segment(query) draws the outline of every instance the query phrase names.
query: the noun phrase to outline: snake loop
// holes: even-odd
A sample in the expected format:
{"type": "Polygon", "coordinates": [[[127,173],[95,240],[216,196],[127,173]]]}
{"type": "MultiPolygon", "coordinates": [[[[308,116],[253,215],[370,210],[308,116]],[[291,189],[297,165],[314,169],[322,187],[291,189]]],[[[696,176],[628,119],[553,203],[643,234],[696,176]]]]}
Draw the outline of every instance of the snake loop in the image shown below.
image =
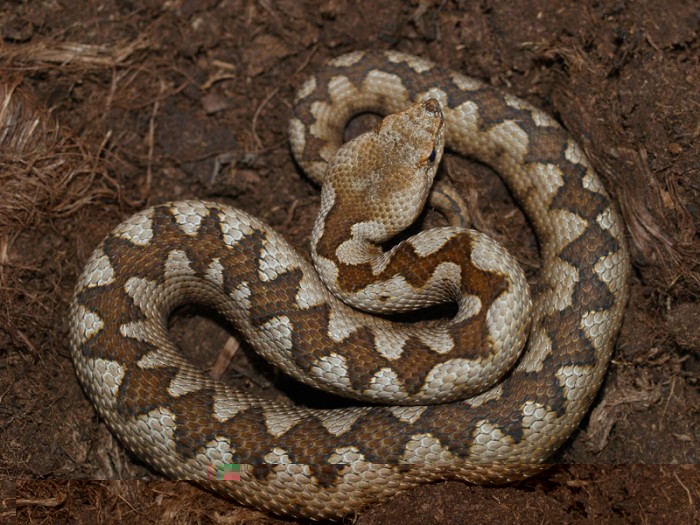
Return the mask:
{"type": "Polygon", "coordinates": [[[164,203],[138,213],[115,228],[92,254],[78,283],[70,313],[71,349],[78,377],[94,406],[123,444],[158,470],[178,479],[194,479],[241,502],[291,516],[339,517],[416,484],[441,479],[457,479],[479,483],[500,483],[532,475],[578,426],[602,382],[627,300],[629,265],[622,224],[603,186],[578,145],[552,118],[521,100],[455,72],[441,70],[428,61],[396,52],[359,52],[338,57],[303,85],[298,94],[289,133],[295,158],[311,178],[323,184],[321,212],[314,230],[312,252],[322,275],[267,225],[239,210],[202,200],[164,203]],[[537,235],[542,263],[530,316],[527,297],[517,300],[509,293],[525,286],[520,270],[510,269],[509,255],[497,263],[485,248],[495,243],[453,226],[418,235],[384,254],[378,246],[413,219],[425,201],[445,139],[445,147],[488,164],[500,174],[527,215],[537,235]],[[222,312],[261,355],[299,380],[391,404],[322,410],[266,400],[215,381],[184,359],[167,333],[167,316],[177,305],[192,302],[209,305],[222,312]],[[459,302],[459,314],[428,329],[404,326],[352,309],[330,292],[322,281],[350,301],[380,311],[388,304],[412,308],[447,297],[459,302]],[[465,387],[470,397],[455,401],[453,387],[462,388],[477,367],[495,374],[492,344],[510,348],[526,345],[513,370],[494,386],[494,376],[465,387]],[[359,142],[342,147],[342,131],[349,118],[362,110],[394,115],[359,142]],[[241,463],[241,481],[206,481],[210,465],[241,463]],[[409,143],[409,150],[395,157],[383,146],[409,143]],[[505,317],[505,305],[517,302],[514,317],[505,317]],[[515,332],[501,332],[502,324],[513,324],[515,332]],[[418,186],[402,186],[408,179],[420,181],[418,186]],[[420,303],[408,298],[418,290],[420,303]]]}

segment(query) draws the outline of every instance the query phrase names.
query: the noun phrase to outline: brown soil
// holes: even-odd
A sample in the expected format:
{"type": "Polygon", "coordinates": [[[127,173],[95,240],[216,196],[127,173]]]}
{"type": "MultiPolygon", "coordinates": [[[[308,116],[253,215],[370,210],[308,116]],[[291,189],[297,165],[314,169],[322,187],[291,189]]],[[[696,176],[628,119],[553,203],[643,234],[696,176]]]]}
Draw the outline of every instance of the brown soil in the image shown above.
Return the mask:
{"type": "MultiPolygon", "coordinates": [[[[700,368],[700,147],[700,7],[697,2],[547,1],[311,1],[225,0],[28,2],[5,0],[0,16],[0,66],[4,83],[29,93],[59,121],[65,133],[56,135],[49,119],[35,141],[6,150],[0,172],[0,462],[0,522],[16,519],[20,522],[105,523],[269,523],[275,519],[228,502],[188,484],[166,481],[125,452],[98,418],[76,380],[67,345],[66,310],[79,270],[102,237],[125,217],[149,204],[185,197],[219,199],[262,218],[304,250],[319,202],[318,190],[293,165],[285,136],[293,95],[308,74],[330,57],[355,49],[390,48],[415,53],[507,89],[549,111],[569,129],[586,150],[625,217],[634,264],[631,300],[605,384],[588,418],[556,458],[560,466],[517,486],[483,488],[452,482],[419,487],[347,520],[362,523],[700,523],[700,431],[698,379],[700,368]]],[[[499,180],[488,168],[451,156],[441,170],[465,191],[480,223],[501,238],[534,273],[538,258],[532,234],[499,180]]],[[[184,347],[211,365],[228,334],[209,317],[193,310],[177,316],[172,327],[184,347]]],[[[229,379],[275,395],[284,384],[246,352],[239,352],[229,379]]]]}

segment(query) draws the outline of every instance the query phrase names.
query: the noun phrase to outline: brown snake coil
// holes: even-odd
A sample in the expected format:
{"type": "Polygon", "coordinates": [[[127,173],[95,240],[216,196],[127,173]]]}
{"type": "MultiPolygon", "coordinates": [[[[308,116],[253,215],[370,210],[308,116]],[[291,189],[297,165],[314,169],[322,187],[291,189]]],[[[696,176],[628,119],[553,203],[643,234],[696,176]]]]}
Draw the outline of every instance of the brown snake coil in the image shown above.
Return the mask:
{"type": "Polygon", "coordinates": [[[238,210],[220,204],[195,201],[162,204],[139,213],[117,227],[93,253],[78,284],[70,314],[72,355],[79,379],[95,407],[124,445],[157,469],[177,479],[195,479],[246,504],[296,516],[338,517],[419,483],[451,478],[479,483],[501,483],[529,476],[564,442],[585,415],[603,379],[627,299],[629,264],[621,220],[580,148],[552,118],[515,97],[412,56],[389,52],[349,54],[336,59],[300,88],[290,130],[295,159],[314,180],[324,182],[321,214],[313,235],[313,251],[328,283],[356,303],[403,303],[405,292],[415,288],[427,303],[448,299],[460,304],[454,319],[406,326],[351,309],[328,292],[311,265],[266,225],[238,210]],[[525,211],[537,235],[542,261],[529,325],[517,327],[528,306],[509,319],[500,311],[519,282],[518,269],[506,278],[483,249],[481,238],[449,227],[405,241],[394,255],[383,255],[377,245],[414,220],[425,199],[442,151],[443,113],[445,146],[490,165],[501,175],[525,211]],[[309,409],[260,398],[214,381],[185,360],[167,334],[167,317],[175,306],[185,303],[207,304],[224,314],[259,353],[297,378],[339,390],[349,387],[356,398],[390,400],[414,406],[369,406],[329,410],[309,409]],[[452,400],[475,366],[490,370],[500,337],[509,338],[506,351],[527,337],[523,356],[501,382],[483,381],[481,394],[442,404],[425,404],[428,394],[452,400]],[[385,121],[359,151],[351,146],[327,173],[327,165],[341,146],[343,126],[358,112],[398,113],[419,100],[427,101],[385,121]],[[384,186],[381,158],[409,165],[422,186],[384,186]],[[225,463],[241,463],[241,481],[207,481],[208,467],[225,463]],[[407,138],[404,157],[375,149],[374,139],[384,132],[383,146],[398,147],[407,138]],[[370,175],[346,173],[358,156],[370,175]],[[515,325],[515,335],[500,335],[501,322],[515,325]],[[374,286],[379,277],[390,284],[387,289],[374,286]],[[385,193],[387,205],[374,199],[385,193]],[[344,191],[359,190],[360,199],[344,191]]]}

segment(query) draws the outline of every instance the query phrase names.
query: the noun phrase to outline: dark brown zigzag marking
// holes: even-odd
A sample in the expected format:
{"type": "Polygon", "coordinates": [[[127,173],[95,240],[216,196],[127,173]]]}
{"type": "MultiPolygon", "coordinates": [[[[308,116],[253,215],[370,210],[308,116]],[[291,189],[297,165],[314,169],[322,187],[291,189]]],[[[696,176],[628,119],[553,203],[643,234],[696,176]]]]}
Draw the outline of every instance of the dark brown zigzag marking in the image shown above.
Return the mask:
{"type": "MultiPolygon", "coordinates": [[[[125,363],[127,370],[120,391],[120,409],[124,418],[131,418],[161,406],[169,406],[179,421],[175,438],[179,454],[185,454],[212,439],[215,433],[211,424],[190,414],[185,418],[188,407],[206,407],[205,413],[211,413],[211,389],[207,388],[186,394],[173,401],[167,393],[167,387],[177,374],[177,367],[162,367],[156,371],[139,369],[134,363],[155,349],[151,344],[125,338],[118,332],[121,324],[147,320],[124,291],[125,276],[137,276],[163,285],[164,267],[173,246],[185,253],[197,278],[206,283],[204,276],[212,260],[218,259],[226,269],[236,269],[236,277],[229,271],[225,272],[224,293],[228,294],[243,281],[248,282],[251,293],[250,323],[254,326],[260,326],[272,318],[286,313],[292,322],[293,343],[299,351],[295,356],[298,365],[307,369],[315,364],[317,358],[327,354],[330,349],[349,356],[349,370],[352,383],[358,389],[365,389],[376,371],[395,364],[378,354],[373,347],[374,337],[368,329],[360,328],[339,345],[328,338],[328,307],[324,306],[298,311],[295,298],[302,275],[300,270],[290,270],[267,284],[257,280],[258,256],[264,247],[265,235],[257,230],[233,247],[223,247],[217,214],[204,218],[196,237],[185,235],[176,224],[170,210],[162,207],[155,210],[153,217],[153,242],[144,247],[132,245],[123,239],[109,238],[105,244],[105,253],[109,256],[117,276],[115,283],[106,289],[87,291],[92,297],[83,297],[81,301],[90,301],[101,318],[112,316],[113,321],[94,339],[94,348],[113,349],[119,352],[99,356],[125,363]],[[274,294],[267,293],[270,288],[276,290],[274,294]],[[120,313],[115,316],[115,305],[120,313]]],[[[436,365],[446,360],[445,356],[433,352],[415,338],[409,338],[404,347],[403,358],[409,366],[396,371],[410,393],[417,392],[423,384],[427,373],[436,365]]],[[[465,330],[454,329],[457,346],[465,351],[449,358],[464,356],[473,357],[478,342],[469,339],[465,330]]],[[[474,320],[467,320],[459,328],[472,324],[474,320]]],[[[180,302],[189,302],[185,296],[180,302]]],[[[85,350],[93,347],[90,343],[85,350]]]]}

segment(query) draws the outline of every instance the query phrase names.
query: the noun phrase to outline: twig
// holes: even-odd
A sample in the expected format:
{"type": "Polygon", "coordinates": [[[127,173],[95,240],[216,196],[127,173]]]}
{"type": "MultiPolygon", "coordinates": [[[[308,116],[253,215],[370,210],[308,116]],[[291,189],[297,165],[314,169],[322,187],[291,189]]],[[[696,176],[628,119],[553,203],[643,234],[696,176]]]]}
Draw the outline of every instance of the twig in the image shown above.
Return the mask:
{"type": "Polygon", "coordinates": [[[260,113],[261,115],[262,110],[279,91],[279,88],[275,88],[261,103],[256,110],[254,115],[252,121],[251,129],[253,137],[257,145],[259,150],[263,149],[263,145],[262,142],[258,136],[256,131],[257,123],[260,113]]]}
{"type": "Polygon", "coordinates": [[[692,508],[693,504],[693,500],[691,492],[688,488],[681,480],[675,471],[672,473],[680,485],[684,488],[687,494],[689,502],[689,504],[692,508]]]}
{"type": "Polygon", "coordinates": [[[53,498],[18,498],[16,501],[16,507],[25,506],[33,506],[52,507],[56,507],[61,505],[65,502],[67,498],[67,494],[63,494],[59,497],[53,498]]]}
{"type": "Polygon", "coordinates": [[[241,346],[239,342],[235,337],[230,337],[226,342],[223,348],[220,352],[210,374],[215,379],[219,381],[230,365],[233,358],[241,346]]]}
{"type": "MultiPolygon", "coordinates": [[[[142,200],[144,201],[149,197],[152,178],[152,170],[154,146],[155,124],[156,118],[159,108],[160,101],[158,98],[154,103],[152,113],[149,122],[149,127],[147,139],[148,147],[147,169],[146,174],[146,179],[141,194],[142,200]]],[[[160,90],[161,94],[164,92],[165,88],[163,81],[161,79],[160,90]]]]}

